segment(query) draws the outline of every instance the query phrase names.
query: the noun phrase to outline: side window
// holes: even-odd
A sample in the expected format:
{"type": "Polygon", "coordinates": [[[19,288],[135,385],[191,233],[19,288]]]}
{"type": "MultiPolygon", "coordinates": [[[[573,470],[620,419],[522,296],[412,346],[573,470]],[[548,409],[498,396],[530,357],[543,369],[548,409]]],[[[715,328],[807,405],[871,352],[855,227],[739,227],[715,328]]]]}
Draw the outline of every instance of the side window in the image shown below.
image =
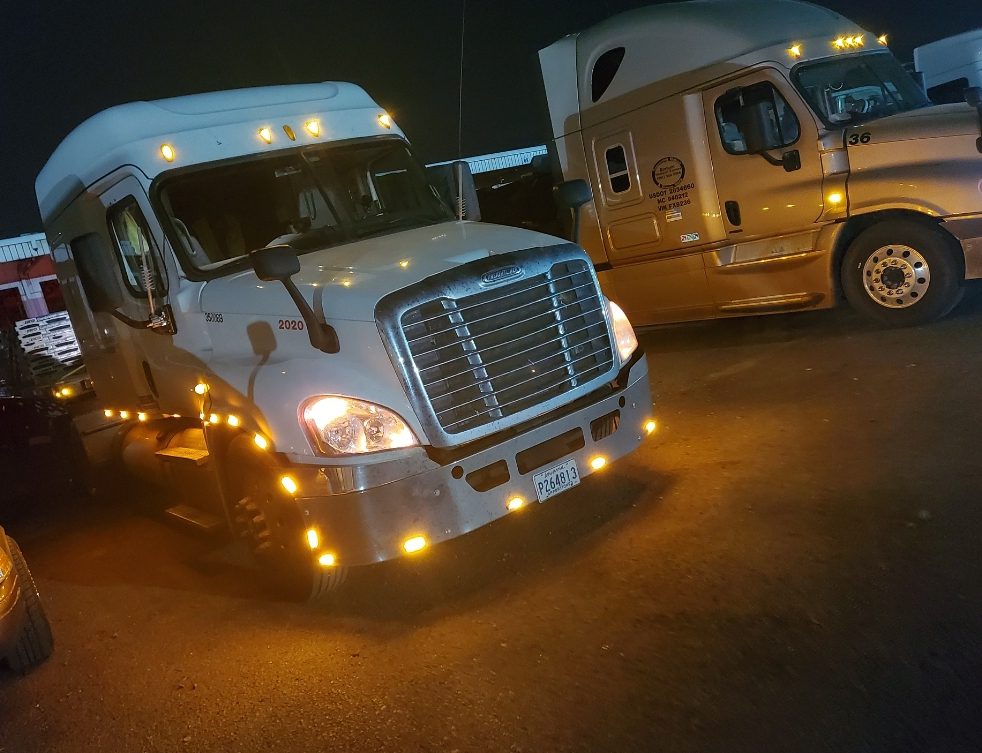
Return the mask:
{"type": "Polygon", "coordinates": [[[760,82],[725,93],[716,100],[715,113],[723,147],[729,154],[746,154],[749,150],[748,144],[757,144],[765,149],[777,149],[789,146],[797,141],[800,135],[799,122],[788,102],[770,82],[760,82]]]}
{"type": "Polygon", "coordinates": [[[134,296],[143,297],[147,291],[147,277],[152,276],[155,288],[166,293],[166,283],[161,271],[158,252],[154,243],[145,218],[135,199],[127,198],[114,205],[109,212],[109,220],[114,246],[126,286],[134,296]]]}
{"type": "Polygon", "coordinates": [[[607,51],[598,57],[594,65],[591,78],[591,92],[592,100],[595,104],[604,94],[612,82],[623,60],[625,53],[625,47],[618,47],[607,51]]]}
{"type": "Polygon", "coordinates": [[[626,155],[624,147],[620,144],[609,147],[605,152],[605,160],[611,189],[613,193],[623,193],[631,189],[631,181],[628,169],[626,155]]]}

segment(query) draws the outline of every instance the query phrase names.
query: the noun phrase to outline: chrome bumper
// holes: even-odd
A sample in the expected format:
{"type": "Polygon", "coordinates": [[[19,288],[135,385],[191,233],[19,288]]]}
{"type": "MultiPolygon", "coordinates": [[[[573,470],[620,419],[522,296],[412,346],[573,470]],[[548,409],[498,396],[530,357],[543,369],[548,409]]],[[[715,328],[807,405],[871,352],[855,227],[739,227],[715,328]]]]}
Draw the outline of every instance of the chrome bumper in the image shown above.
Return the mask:
{"type": "Polygon", "coordinates": [[[433,458],[420,448],[397,460],[371,466],[343,467],[344,479],[377,479],[381,484],[356,491],[331,493],[339,488],[338,467],[294,469],[305,476],[300,486],[305,490],[321,488],[322,494],[297,498],[309,526],[318,530],[319,548],[313,552],[315,559],[326,552],[335,556],[338,565],[365,565],[404,556],[404,542],[411,537],[423,537],[427,546],[465,534],[508,514],[507,502],[517,496],[532,505],[537,499],[532,475],[574,458],[581,478],[595,472],[589,461],[601,454],[608,463],[634,450],[646,436],[645,423],[652,418],[652,405],[646,360],[643,356],[621,375],[621,381],[571,411],[486,447],[474,442],[477,449],[458,456],[433,458]],[[612,433],[593,439],[611,427],[613,413],[617,412],[617,427],[612,433]]]}

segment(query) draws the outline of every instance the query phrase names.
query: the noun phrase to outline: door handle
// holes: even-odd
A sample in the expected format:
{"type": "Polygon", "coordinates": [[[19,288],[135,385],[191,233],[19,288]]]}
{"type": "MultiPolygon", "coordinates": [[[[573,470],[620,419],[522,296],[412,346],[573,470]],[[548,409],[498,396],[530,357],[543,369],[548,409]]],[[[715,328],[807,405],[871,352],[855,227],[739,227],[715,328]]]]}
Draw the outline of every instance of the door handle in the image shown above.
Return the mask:
{"type": "Polygon", "coordinates": [[[727,218],[731,225],[739,227],[741,224],[741,214],[739,204],[737,201],[729,200],[724,205],[727,218]]]}

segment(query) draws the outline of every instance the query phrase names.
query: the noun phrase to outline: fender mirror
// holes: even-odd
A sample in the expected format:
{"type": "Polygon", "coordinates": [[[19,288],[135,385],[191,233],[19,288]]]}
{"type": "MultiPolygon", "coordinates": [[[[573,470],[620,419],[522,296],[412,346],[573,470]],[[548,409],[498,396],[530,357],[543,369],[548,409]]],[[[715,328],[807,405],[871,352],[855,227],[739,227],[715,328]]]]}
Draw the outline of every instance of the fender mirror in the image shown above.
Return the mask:
{"type": "Polygon", "coordinates": [[[249,253],[249,259],[258,278],[264,281],[277,281],[283,284],[298,310],[303,320],[312,346],[326,353],[336,353],[340,350],[336,331],[329,325],[318,320],[313,310],[299,291],[291,276],[300,271],[300,261],[294,249],[286,245],[276,245],[255,250],[249,253]]]}

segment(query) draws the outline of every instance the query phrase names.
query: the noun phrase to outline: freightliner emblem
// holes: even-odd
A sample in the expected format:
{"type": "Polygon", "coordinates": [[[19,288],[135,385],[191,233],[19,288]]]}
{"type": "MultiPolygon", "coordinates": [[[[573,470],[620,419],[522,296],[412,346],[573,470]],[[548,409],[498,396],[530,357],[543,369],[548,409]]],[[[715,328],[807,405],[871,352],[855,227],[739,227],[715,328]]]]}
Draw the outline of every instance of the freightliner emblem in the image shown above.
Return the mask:
{"type": "Polygon", "coordinates": [[[524,269],[518,265],[510,265],[492,270],[482,275],[481,282],[481,286],[492,286],[523,275],[524,269]]]}

